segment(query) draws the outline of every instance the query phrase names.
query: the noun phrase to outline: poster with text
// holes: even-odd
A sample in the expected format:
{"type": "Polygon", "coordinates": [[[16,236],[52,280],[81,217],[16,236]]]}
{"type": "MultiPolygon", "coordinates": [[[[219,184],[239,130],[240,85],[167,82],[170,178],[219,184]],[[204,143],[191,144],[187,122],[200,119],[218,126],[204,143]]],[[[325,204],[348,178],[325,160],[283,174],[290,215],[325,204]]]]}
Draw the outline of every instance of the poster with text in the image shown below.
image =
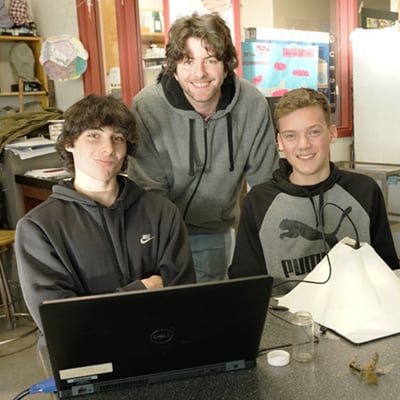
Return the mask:
{"type": "MultiPolygon", "coordinates": [[[[281,96],[288,91],[296,88],[303,87],[318,89],[319,72],[320,62],[318,45],[304,45],[292,42],[272,41],[247,41],[242,43],[242,51],[243,77],[251,82],[267,97],[272,97],[281,96]]],[[[326,65],[323,69],[327,70],[326,65]]]]}

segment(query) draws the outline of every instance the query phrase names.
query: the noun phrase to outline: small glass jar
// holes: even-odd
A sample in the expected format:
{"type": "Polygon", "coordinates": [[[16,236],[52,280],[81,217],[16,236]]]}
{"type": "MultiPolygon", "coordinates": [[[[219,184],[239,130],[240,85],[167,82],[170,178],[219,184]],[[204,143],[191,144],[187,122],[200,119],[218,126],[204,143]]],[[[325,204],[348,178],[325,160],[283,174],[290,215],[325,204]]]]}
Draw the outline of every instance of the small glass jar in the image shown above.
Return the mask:
{"type": "Polygon", "coordinates": [[[310,312],[304,311],[299,311],[294,314],[294,318],[292,330],[292,358],[296,361],[302,362],[306,362],[311,361],[314,357],[314,325],[312,316],[310,312]]]}

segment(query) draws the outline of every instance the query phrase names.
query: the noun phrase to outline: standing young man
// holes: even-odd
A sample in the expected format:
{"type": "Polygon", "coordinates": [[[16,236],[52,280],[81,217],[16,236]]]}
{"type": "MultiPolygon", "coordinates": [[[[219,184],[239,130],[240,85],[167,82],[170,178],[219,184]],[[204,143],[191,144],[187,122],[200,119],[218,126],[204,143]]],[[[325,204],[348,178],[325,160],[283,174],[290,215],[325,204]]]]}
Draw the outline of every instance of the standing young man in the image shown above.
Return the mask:
{"type": "MultiPolygon", "coordinates": [[[[340,170],[329,161],[330,145],[337,140],[337,128],[331,121],[330,106],[326,97],[318,91],[300,88],[290,91],[281,98],[275,107],[275,117],[278,127],[278,143],[286,158],[281,160],[279,169],[274,172],[272,180],[256,187],[251,190],[244,201],[234,256],[228,275],[233,278],[266,273],[274,277],[277,284],[290,279],[300,280],[316,266],[330,248],[346,236],[354,238],[356,228],[361,241],[369,243],[386,263],[393,269],[400,268],[392,237],[382,192],[375,180],[365,175],[340,170]],[[353,221],[355,228],[348,219],[353,221]]],[[[279,292],[284,294],[294,286],[288,283],[279,287],[279,292]]]]}
{"type": "Polygon", "coordinates": [[[196,273],[198,281],[217,280],[225,277],[233,247],[233,228],[239,217],[239,198],[245,179],[252,186],[268,180],[277,165],[278,159],[271,116],[266,99],[252,84],[239,78],[234,72],[238,64],[238,57],[230,35],[230,29],[222,18],[216,14],[194,15],[178,18],[170,28],[166,50],[166,67],[158,81],[142,90],[133,100],[132,109],[135,115],[140,139],[138,157],[132,161],[129,176],[147,189],[159,193],[173,201],[181,212],[189,231],[196,273]]]}
{"type": "Polygon", "coordinates": [[[177,208],[169,200],[148,192],[120,174],[126,167],[128,154],[134,156],[137,143],[134,117],[124,104],[112,96],[89,95],[71,106],[64,114],[63,130],[56,145],[67,169],[73,178],[54,186],[52,196],[21,218],[17,224],[15,246],[18,269],[22,289],[28,308],[41,331],[39,306],[42,301],[52,299],[140,289],[151,289],[196,282],[186,227],[177,208]]]}

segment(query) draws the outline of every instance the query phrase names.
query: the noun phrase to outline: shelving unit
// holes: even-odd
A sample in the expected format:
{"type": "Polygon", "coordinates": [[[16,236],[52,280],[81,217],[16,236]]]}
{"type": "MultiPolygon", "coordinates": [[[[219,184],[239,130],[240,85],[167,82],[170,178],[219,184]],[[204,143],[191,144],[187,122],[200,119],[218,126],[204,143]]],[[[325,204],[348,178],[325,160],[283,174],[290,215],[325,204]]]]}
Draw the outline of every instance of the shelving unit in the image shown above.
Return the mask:
{"type": "Polygon", "coordinates": [[[140,9],[140,22],[141,36],[142,52],[145,62],[147,58],[146,55],[146,50],[150,49],[153,44],[160,48],[165,48],[164,27],[164,22],[163,11],[158,9],[140,9]]]}
{"type": "Polygon", "coordinates": [[[156,43],[164,45],[164,33],[150,33],[143,31],[141,33],[142,44],[149,44],[156,43]]]}
{"type": "Polygon", "coordinates": [[[151,49],[152,45],[156,45],[159,49],[160,48],[164,49],[165,45],[164,40],[164,33],[150,32],[142,31],[141,35],[142,49],[143,68],[144,78],[144,86],[148,85],[155,81],[165,61],[165,57],[163,57],[158,54],[150,55],[148,53],[148,49],[151,49]]]}
{"type": "MultiPolygon", "coordinates": [[[[38,91],[24,91],[24,83],[22,79],[19,79],[18,84],[18,92],[6,91],[0,91],[0,98],[13,97],[18,97],[19,112],[24,112],[25,97],[33,97],[35,101],[39,101],[44,109],[48,108],[49,104],[48,95],[48,82],[47,77],[39,61],[42,43],[42,37],[16,36],[0,36],[0,47],[6,43],[24,42],[29,45],[33,52],[35,60],[35,76],[40,83],[42,90],[38,91]]],[[[3,72],[0,79],[3,79],[3,72]]],[[[14,82],[9,82],[9,87],[12,83],[14,82]]]]}

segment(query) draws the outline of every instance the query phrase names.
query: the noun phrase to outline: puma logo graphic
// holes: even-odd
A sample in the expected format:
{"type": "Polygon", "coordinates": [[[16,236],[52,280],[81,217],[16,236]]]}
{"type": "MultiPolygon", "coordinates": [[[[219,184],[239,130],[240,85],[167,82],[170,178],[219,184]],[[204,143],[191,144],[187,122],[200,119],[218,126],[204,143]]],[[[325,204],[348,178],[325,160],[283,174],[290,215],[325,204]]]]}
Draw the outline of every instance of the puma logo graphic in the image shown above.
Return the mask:
{"type": "MultiPolygon", "coordinates": [[[[323,239],[322,233],[316,229],[300,221],[293,220],[285,218],[280,223],[279,228],[283,231],[280,235],[280,239],[287,238],[295,238],[299,236],[311,241],[319,240],[323,239]]],[[[332,232],[325,233],[325,239],[331,249],[338,241],[336,235],[339,230],[342,223],[344,219],[351,211],[353,207],[348,207],[343,213],[337,225],[336,229],[332,232]]]]}
{"type": "Polygon", "coordinates": [[[141,244],[145,244],[149,242],[154,239],[154,238],[155,237],[150,234],[143,234],[141,238],[140,237],[140,242],[141,244]]]}

